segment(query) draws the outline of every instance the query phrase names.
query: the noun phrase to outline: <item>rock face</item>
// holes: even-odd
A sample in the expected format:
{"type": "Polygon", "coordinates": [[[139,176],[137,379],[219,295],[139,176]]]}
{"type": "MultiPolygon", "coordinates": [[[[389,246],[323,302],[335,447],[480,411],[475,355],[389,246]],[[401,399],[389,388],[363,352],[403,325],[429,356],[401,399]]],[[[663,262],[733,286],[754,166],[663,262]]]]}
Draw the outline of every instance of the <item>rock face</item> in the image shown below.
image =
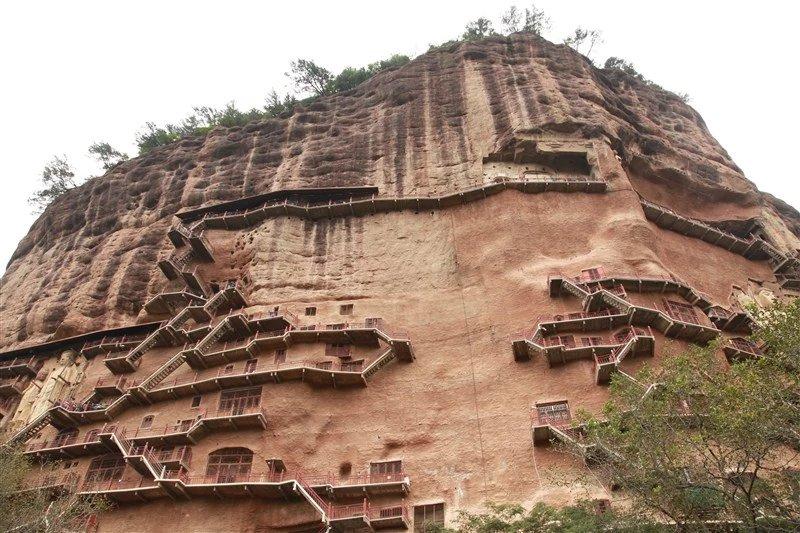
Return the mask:
{"type": "MultiPolygon", "coordinates": [[[[126,458],[149,483],[127,499],[153,500],[148,504],[125,505],[101,518],[101,528],[141,530],[149,513],[165,517],[154,530],[236,530],[299,527],[323,520],[339,528],[359,513],[326,506],[368,498],[374,527],[396,527],[479,507],[484,501],[564,502],[577,497],[611,498],[603,487],[587,485],[583,463],[544,446],[551,437],[572,438],[551,428],[568,409],[598,410],[606,396],[607,372],[630,372],[695,342],[747,333],[743,302],[765,303],[799,289],[800,213],[757,190],[708,132],[700,116],[677,97],[615,71],[598,70],[571,49],[528,36],[514,35],[427,53],[399,69],[382,73],[349,92],[326,97],[287,116],[177,142],[130,161],[70,191],[49,206],[20,244],[3,278],[0,299],[0,378],[23,379],[21,399],[4,403],[3,423],[19,440],[52,439],[76,426],[82,443],[109,433],[104,446],[83,448],[73,470],[80,479],[128,480],[128,470],[97,477],[92,460],[109,451],[126,458]],[[192,459],[177,480],[156,485],[153,472],[101,425],[112,422],[136,443],[157,447],[189,445],[192,459]],[[290,488],[256,483],[245,492],[256,499],[208,500],[209,492],[234,455],[252,462],[252,471],[274,475],[286,463],[290,488]],[[176,422],[198,428],[190,437],[154,437],[149,428],[176,422]],[[42,412],[42,400],[85,402],[103,415],[75,414],[75,405],[42,412]],[[334,480],[324,487],[296,480],[298,471],[331,472],[334,480]],[[41,387],[68,370],[68,387],[41,387]],[[168,495],[185,501],[174,514],[168,495]],[[353,493],[341,487],[360,483],[368,488],[353,493]]],[[[50,440],[30,453],[47,458],[50,440]]]]}

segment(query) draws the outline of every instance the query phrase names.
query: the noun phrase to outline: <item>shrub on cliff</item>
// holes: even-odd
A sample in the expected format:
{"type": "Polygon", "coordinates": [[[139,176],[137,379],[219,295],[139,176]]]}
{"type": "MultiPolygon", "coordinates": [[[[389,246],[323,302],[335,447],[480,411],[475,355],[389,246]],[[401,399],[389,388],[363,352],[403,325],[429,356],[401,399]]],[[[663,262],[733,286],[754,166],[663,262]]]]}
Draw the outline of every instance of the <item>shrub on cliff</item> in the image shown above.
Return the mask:
{"type": "Polygon", "coordinates": [[[678,531],[710,519],[729,521],[748,531],[763,529],[793,531],[800,529],[800,463],[797,458],[800,447],[800,299],[788,304],[777,304],[773,309],[753,311],[759,329],[753,339],[768,346],[763,356],[728,364],[717,358],[718,345],[711,345],[667,358],[659,371],[644,370],[633,380],[616,375],[602,421],[587,416],[587,444],[594,445],[607,460],[593,469],[610,485],[621,487],[632,505],[632,514],[676,523],[678,531]]]}
{"type": "Polygon", "coordinates": [[[185,137],[204,135],[217,126],[230,127],[241,126],[255,120],[274,118],[291,112],[298,103],[310,103],[318,97],[352,89],[381,71],[401,66],[411,60],[408,56],[396,54],[387,59],[376,62],[361,68],[347,67],[335,77],[330,71],[311,60],[299,59],[291,63],[291,70],[287,74],[293,82],[295,90],[311,96],[302,101],[287,93],[281,97],[274,89],[268,94],[263,108],[244,111],[237,108],[234,102],[230,102],[220,109],[206,106],[193,108],[193,112],[179,123],[160,126],[148,121],[144,130],[137,134],[136,139],[140,156],[159,146],[165,145],[185,137]]]}
{"type": "Polygon", "coordinates": [[[618,514],[611,510],[601,513],[593,502],[584,501],[575,505],[558,508],[541,503],[535,504],[529,512],[519,505],[501,505],[489,503],[487,513],[476,513],[460,512],[454,529],[441,526],[429,525],[423,529],[428,533],[518,533],[522,532],[539,533],[578,533],[602,531],[658,532],[657,526],[650,526],[632,521],[629,517],[618,514]]]}

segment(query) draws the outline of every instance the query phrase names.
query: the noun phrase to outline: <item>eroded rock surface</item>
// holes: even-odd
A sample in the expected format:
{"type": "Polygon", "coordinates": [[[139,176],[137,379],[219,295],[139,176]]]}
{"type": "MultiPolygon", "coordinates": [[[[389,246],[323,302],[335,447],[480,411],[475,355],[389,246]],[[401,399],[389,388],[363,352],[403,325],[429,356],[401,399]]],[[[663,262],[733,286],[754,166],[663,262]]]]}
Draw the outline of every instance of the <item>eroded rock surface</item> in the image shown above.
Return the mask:
{"type": "Polygon", "coordinates": [[[554,45],[533,37],[519,35],[427,53],[399,69],[381,74],[349,92],[323,99],[286,117],[229,129],[218,128],[206,137],[182,140],[127,162],[65,194],[46,210],[17,248],[3,278],[0,299],[1,347],[12,347],[143,320],[141,304],[164,285],[155,267],[158,255],[168,247],[163,235],[178,210],[285,188],[317,186],[377,185],[382,196],[432,195],[484,183],[484,160],[510,153],[526,138],[591,140],[607,142],[622,164],[613,173],[626,174],[638,193],[692,216],[709,220],[767,218],[777,238],[792,248],[800,222],[797,212],[788,205],[758,191],[711,136],[699,115],[675,96],[615,72],[599,70],[565,46],[554,45]]]}

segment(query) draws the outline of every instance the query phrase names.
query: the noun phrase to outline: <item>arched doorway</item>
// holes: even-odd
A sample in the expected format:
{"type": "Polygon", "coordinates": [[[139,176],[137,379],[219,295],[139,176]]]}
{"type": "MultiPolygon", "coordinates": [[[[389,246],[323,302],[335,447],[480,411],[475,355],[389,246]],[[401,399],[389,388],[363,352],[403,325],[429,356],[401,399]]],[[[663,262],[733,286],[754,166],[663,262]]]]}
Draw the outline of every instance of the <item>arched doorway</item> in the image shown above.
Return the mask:
{"type": "Polygon", "coordinates": [[[108,481],[115,481],[121,479],[126,465],[124,458],[120,455],[108,455],[94,458],[90,464],[86,474],[85,481],[88,483],[100,483],[108,481]]]}
{"type": "Polygon", "coordinates": [[[230,447],[217,450],[209,454],[206,476],[216,483],[232,483],[246,480],[251,471],[253,459],[253,453],[250,449],[237,447],[230,447]]]}

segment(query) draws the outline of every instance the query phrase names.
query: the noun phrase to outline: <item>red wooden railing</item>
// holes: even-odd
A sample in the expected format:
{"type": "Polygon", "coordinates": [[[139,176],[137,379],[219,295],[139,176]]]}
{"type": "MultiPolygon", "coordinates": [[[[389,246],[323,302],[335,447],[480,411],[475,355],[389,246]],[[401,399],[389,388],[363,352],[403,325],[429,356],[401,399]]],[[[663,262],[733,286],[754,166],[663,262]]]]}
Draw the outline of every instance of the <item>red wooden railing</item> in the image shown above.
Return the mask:
{"type": "Polygon", "coordinates": [[[225,378],[241,377],[256,373],[277,371],[297,368],[322,369],[334,371],[360,373],[363,368],[363,361],[323,362],[312,360],[297,360],[277,363],[271,363],[260,361],[255,365],[247,366],[227,372],[222,368],[215,373],[202,375],[199,371],[159,382],[152,390],[160,390],[173,388],[184,385],[225,378]]]}
{"type": "Polygon", "coordinates": [[[118,378],[114,376],[104,376],[97,379],[95,384],[95,388],[98,388],[102,386],[109,387],[115,387],[123,391],[135,387],[138,381],[124,376],[118,378]]]}
{"type": "Polygon", "coordinates": [[[155,488],[158,486],[154,479],[150,479],[143,476],[141,477],[132,479],[106,480],[99,481],[97,480],[85,480],[81,486],[81,492],[108,492],[120,490],[128,490],[140,488],[155,488]]]}
{"type": "Polygon", "coordinates": [[[0,362],[0,369],[4,369],[19,366],[28,366],[35,370],[36,362],[36,357],[33,356],[29,357],[18,357],[11,360],[5,361],[0,362]]]}
{"type": "Polygon", "coordinates": [[[328,509],[328,516],[330,520],[336,520],[362,516],[368,518],[370,515],[370,506],[368,501],[365,498],[360,504],[338,505],[331,505],[328,509]]]}

